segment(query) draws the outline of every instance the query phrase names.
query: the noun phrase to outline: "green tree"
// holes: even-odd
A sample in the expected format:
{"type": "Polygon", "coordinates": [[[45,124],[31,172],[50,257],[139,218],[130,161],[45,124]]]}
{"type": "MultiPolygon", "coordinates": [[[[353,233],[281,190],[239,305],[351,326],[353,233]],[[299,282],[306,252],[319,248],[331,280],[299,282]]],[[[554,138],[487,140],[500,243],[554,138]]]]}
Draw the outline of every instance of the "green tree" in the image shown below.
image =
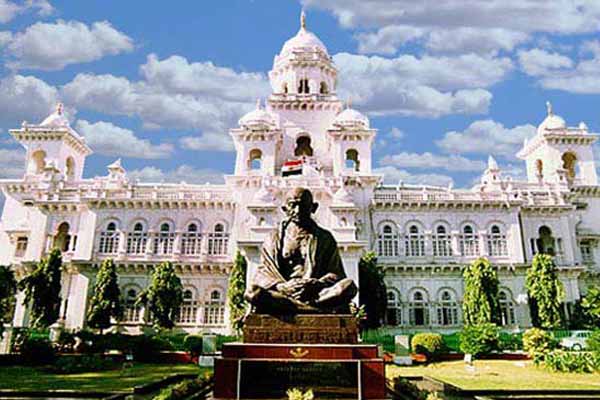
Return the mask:
{"type": "Polygon", "coordinates": [[[463,312],[465,325],[475,325],[489,323],[497,323],[501,322],[499,300],[499,282],[496,269],[484,258],[479,258],[471,263],[463,272],[464,287],[463,312]]]}
{"type": "Polygon", "coordinates": [[[17,288],[17,282],[16,282],[13,270],[8,266],[0,266],[0,337],[1,339],[4,331],[4,324],[11,320],[14,307],[15,297],[14,298],[17,288]]]}
{"type": "Polygon", "coordinates": [[[386,286],[384,280],[384,273],[382,269],[377,266],[377,257],[375,252],[370,251],[363,254],[359,262],[359,280],[360,284],[359,299],[359,303],[364,306],[366,314],[365,328],[377,328],[382,325],[387,306],[386,286]]]}
{"type": "Polygon", "coordinates": [[[600,286],[591,286],[588,290],[581,302],[581,307],[585,315],[589,320],[589,324],[593,327],[600,327],[600,286]]]}
{"type": "Polygon", "coordinates": [[[39,328],[44,328],[49,326],[58,320],[60,308],[61,300],[60,294],[61,290],[61,278],[62,258],[60,250],[55,248],[50,253],[47,258],[42,259],[33,272],[18,282],[18,289],[25,292],[24,305],[31,304],[31,326],[39,328]]]}
{"type": "Polygon", "coordinates": [[[246,283],[247,261],[238,250],[237,252],[234,261],[233,267],[230,275],[228,289],[228,304],[230,312],[230,319],[235,330],[239,332],[243,324],[243,318],[246,312],[247,307],[247,303],[243,296],[246,289],[246,283]]]}
{"type": "Polygon", "coordinates": [[[165,262],[156,266],[152,272],[150,286],[142,292],[139,297],[138,302],[145,304],[148,308],[151,321],[156,328],[172,329],[179,314],[181,304],[183,303],[183,288],[180,278],[176,275],[174,267],[171,262],[165,262]]]}
{"type": "Polygon", "coordinates": [[[538,253],[534,257],[532,265],[527,271],[526,286],[528,293],[532,322],[535,327],[539,327],[547,329],[559,327],[561,323],[561,304],[564,298],[564,289],[562,284],[558,278],[555,265],[553,259],[550,255],[538,253]]]}
{"type": "Polygon", "coordinates": [[[96,276],[96,280],[93,291],[93,295],[91,299],[87,318],[88,324],[91,328],[99,329],[101,333],[105,329],[111,327],[111,318],[118,320],[122,319],[123,311],[120,290],[118,283],[117,269],[112,259],[105,259],[102,263],[96,276]]]}

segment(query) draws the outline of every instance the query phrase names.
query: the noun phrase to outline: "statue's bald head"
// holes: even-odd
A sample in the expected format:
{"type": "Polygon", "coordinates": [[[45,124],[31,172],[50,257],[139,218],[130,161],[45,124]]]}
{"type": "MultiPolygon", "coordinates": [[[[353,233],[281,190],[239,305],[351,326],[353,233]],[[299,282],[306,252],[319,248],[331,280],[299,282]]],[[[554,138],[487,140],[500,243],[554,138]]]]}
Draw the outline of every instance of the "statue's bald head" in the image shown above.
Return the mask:
{"type": "Polygon", "coordinates": [[[318,206],[314,201],[312,193],[306,188],[299,187],[292,190],[289,194],[284,207],[282,207],[288,219],[301,224],[307,224],[311,219],[311,214],[315,212],[318,206]]]}

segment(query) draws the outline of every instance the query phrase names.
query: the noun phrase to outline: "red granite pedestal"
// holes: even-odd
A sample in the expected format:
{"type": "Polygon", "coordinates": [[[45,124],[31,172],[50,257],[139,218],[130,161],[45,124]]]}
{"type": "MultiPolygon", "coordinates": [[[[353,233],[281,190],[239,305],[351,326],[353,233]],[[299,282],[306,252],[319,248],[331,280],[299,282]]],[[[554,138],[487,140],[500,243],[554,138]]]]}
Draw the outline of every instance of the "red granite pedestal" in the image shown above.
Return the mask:
{"type": "MultiPolygon", "coordinates": [[[[386,398],[384,364],[378,353],[377,346],[354,343],[326,343],[230,343],[224,344],[221,357],[215,359],[215,376],[214,399],[287,399],[286,392],[289,388],[312,389],[316,398],[357,399],[369,400],[386,398]]],[[[288,321],[289,326],[281,326],[281,321],[272,323],[279,328],[274,337],[281,337],[281,329],[302,329],[302,325],[309,320],[301,317],[295,321],[288,321]]],[[[257,327],[263,329],[271,317],[262,317],[252,320],[247,333],[256,332],[257,327]]],[[[327,316],[329,323],[324,323],[325,330],[334,328],[333,318],[344,319],[341,325],[347,329],[348,318],[336,316],[327,316]]],[[[322,334],[306,335],[307,338],[322,338],[322,334]]],[[[319,325],[313,325],[312,330],[316,329],[319,325]]],[[[314,315],[309,318],[314,323],[314,315]]]]}

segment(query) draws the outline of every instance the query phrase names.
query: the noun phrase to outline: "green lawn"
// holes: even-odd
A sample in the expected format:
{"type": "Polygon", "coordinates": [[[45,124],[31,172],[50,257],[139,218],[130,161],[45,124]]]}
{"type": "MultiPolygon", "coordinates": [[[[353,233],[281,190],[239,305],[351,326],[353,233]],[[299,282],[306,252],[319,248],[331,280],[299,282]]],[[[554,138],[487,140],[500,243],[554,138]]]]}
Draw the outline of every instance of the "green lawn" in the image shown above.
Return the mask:
{"type": "Polygon", "coordinates": [[[469,369],[463,361],[433,363],[427,366],[415,366],[409,367],[387,366],[386,375],[389,379],[398,376],[428,376],[454,385],[464,389],[512,389],[516,390],[533,389],[600,389],[600,374],[581,374],[552,372],[533,366],[531,361],[477,360],[474,364],[474,369],[469,369]]]}
{"type": "Polygon", "coordinates": [[[17,366],[7,367],[0,367],[0,389],[31,390],[74,390],[107,392],[126,391],[134,387],[156,381],[168,376],[181,373],[190,374],[206,371],[193,364],[143,364],[139,363],[124,372],[119,369],[107,371],[59,375],[46,372],[41,368],[17,366]]]}

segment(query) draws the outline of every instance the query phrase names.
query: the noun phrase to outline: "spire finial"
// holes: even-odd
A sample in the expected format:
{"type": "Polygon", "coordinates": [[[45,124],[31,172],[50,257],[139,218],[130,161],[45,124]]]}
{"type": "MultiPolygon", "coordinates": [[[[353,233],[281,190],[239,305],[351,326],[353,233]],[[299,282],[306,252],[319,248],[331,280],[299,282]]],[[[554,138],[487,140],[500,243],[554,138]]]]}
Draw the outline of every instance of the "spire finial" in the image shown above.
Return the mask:
{"type": "Polygon", "coordinates": [[[306,29],[306,14],[304,10],[304,8],[301,12],[301,29],[306,29]]]}
{"type": "Polygon", "coordinates": [[[63,114],[63,110],[64,108],[63,103],[58,102],[56,108],[56,112],[58,115],[62,115],[63,114]]]}
{"type": "Polygon", "coordinates": [[[549,102],[551,101],[547,101],[546,103],[547,111],[548,115],[553,115],[553,108],[551,103],[549,102]]]}

